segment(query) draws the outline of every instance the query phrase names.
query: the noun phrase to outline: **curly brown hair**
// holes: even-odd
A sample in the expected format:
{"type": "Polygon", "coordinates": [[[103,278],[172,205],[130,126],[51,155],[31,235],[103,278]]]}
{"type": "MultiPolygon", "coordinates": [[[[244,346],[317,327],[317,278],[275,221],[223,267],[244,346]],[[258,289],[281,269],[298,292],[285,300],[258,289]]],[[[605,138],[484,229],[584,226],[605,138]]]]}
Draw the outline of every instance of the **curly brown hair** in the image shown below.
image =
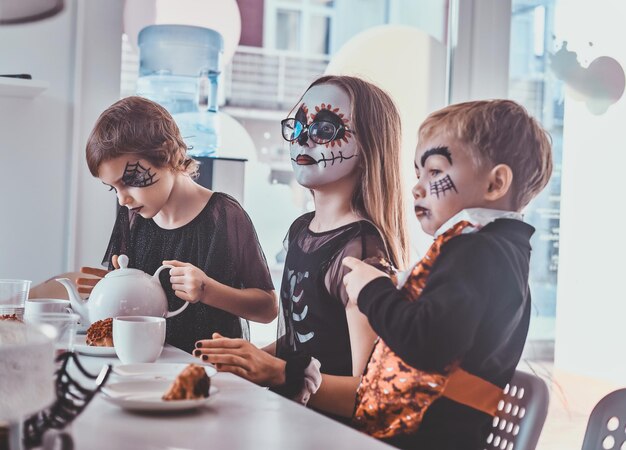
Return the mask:
{"type": "Polygon", "coordinates": [[[195,178],[198,170],[198,162],[186,155],[187,147],[173,118],[165,108],[155,102],[139,96],[131,96],[119,100],[104,111],[97,120],[87,142],[86,149],[87,164],[92,175],[97,177],[100,165],[104,162],[123,155],[133,155],[140,159],[145,159],[158,168],[170,168],[175,171],[184,172],[195,178]]]}

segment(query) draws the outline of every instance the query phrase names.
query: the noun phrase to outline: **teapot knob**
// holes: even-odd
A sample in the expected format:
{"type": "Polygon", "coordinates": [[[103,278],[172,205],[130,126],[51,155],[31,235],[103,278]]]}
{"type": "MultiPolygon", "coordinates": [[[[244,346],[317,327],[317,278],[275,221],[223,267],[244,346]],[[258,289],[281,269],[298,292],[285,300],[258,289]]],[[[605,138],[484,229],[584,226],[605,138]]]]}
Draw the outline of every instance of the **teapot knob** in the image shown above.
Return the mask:
{"type": "Polygon", "coordinates": [[[121,254],[123,255],[119,255],[118,259],[118,263],[120,267],[120,269],[126,269],[128,265],[129,261],[129,259],[127,255],[121,254]]]}

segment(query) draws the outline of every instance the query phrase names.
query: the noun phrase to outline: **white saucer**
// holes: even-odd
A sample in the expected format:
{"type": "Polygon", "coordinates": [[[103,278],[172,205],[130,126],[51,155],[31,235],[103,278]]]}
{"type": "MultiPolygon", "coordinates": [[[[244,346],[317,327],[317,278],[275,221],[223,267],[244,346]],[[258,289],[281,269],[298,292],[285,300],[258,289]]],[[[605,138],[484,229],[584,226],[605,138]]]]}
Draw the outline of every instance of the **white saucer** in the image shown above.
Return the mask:
{"type": "Polygon", "coordinates": [[[79,353],[92,356],[111,356],[116,357],[116,355],[114,347],[108,347],[90,346],[86,344],[86,335],[76,335],[74,349],[79,353]]]}
{"type": "Polygon", "coordinates": [[[170,387],[172,381],[160,380],[135,380],[118,382],[108,384],[102,388],[102,397],[108,401],[127,410],[138,411],[177,411],[193,409],[203,406],[213,399],[214,395],[218,392],[217,388],[211,386],[209,392],[209,397],[189,400],[174,400],[168,401],[162,400],[162,396],[170,387]]]}
{"type": "MultiPolygon", "coordinates": [[[[113,373],[121,377],[133,377],[150,378],[160,380],[173,380],[189,365],[184,363],[136,363],[132,364],[117,365],[113,367],[113,373]]],[[[211,377],[217,373],[216,369],[212,365],[193,363],[204,367],[208,377],[211,377]]]]}

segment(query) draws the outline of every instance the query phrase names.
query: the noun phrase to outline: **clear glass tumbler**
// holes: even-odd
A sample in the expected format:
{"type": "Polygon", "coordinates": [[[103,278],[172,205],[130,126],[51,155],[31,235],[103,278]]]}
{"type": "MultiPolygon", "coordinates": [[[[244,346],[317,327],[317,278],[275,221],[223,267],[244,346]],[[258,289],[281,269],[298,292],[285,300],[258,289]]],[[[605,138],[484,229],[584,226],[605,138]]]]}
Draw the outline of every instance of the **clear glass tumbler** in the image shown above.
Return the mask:
{"type": "Polygon", "coordinates": [[[52,326],[56,330],[55,345],[55,355],[57,356],[67,351],[71,351],[74,349],[75,339],[79,318],[78,314],[68,313],[41,313],[37,314],[29,314],[24,319],[26,322],[36,324],[47,324],[52,326]]]}
{"type": "Polygon", "coordinates": [[[31,282],[30,280],[8,279],[0,279],[0,315],[2,319],[11,318],[10,316],[14,316],[21,320],[23,317],[25,302],[28,297],[31,282]]]}

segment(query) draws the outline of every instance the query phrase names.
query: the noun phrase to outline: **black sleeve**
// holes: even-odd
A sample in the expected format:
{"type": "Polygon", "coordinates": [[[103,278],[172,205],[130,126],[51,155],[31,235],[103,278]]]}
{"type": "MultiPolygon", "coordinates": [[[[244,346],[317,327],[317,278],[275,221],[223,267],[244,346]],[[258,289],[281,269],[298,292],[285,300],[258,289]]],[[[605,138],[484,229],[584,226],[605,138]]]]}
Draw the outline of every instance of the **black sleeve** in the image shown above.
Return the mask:
{"type": "Polygon", "coordinates": [[[461,358],[472,346],[476,332],[484,316],[491,294],[492,285],[491,278],[499,268],[506,264],[501,256],[491,248],[487,241],[478,234],[470,234],[456,237],[443,246],[441,254],[435,262],[421,296],[415,301],[407,301],[388,278],[375,279],[364,287],[358,297],[358,308],[367,316],[372,327],[391,349],[407,363],[421,370],[440,371],[453,362],[461,358]]]}
{"type": "Polygon", "coordinates": [[[242,288],[257,288],[265,290],[273,290],[274,288],[265,256],[261,247],[254,227],[250,218],[243,208],[232,198],[231,203],[225,208],[228,216],[227,221],[228,225],[226,238],[228,243],[228,248],[232,249],[231,255],[235,257],[234,265],[239,274],[239,278],[242,283],[242,288]]]}
{"type": "Polygon", "coordinates": [[[389,259],[384,244],[381,237],[377,234],[369,233],[358,235],[352,239],[340,250],[331,263],[325,277],[325,285],[328,292],[335,298],[340,299],[345,307],[349,301],[343,280],[344,276],[351,270],[342,264],[343,258],[350,256],[362,260],[372,257],[383,258],[389,259]]]}

